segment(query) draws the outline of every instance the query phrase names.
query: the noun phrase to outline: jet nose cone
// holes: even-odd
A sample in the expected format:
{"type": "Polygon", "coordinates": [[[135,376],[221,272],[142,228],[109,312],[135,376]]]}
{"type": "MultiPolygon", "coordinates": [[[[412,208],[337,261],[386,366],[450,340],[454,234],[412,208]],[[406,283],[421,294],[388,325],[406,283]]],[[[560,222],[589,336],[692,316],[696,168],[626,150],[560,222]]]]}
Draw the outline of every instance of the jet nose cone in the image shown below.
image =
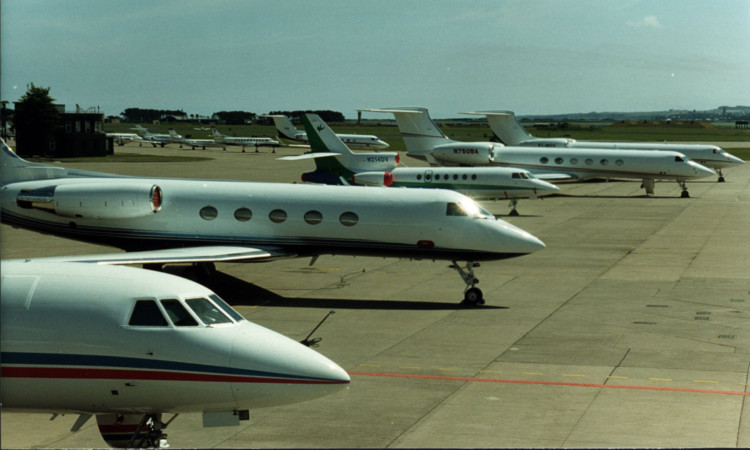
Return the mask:
{"type": "Polygon", "coordinates": [[[347,372],[329,359],[317,352],[280,334],[246,321],[238,333],[232,350],[231,365],[236,372],[248,376],[245,380],[240,379],[233,384],[235,401],[248,407],[255,407],[287,404],[317,398],[337,391],[349,385],[350,378],[347,372]]]}
{"type": "Polygon", "coordinates": [[[540,186],[538,189],[542,194],[551,194],[559,191],[560,189],[559,187],[551,183],[541,180],[536,180],[537,182],[540,186]]]}
{"type": "Polygon", "coordinates": [[[521,253],[523,254],[532,253],[545,248],[546,246],[542,241],[533,235],[505,221],[500,221],[504,231],[511,241],[507,246],[507,253],[521,253]]]}
{"type": "Polygon", "coordinates": [[[696,165],[698,169],[699,177],[704,177],[711,176],[716,174],[715,171],[709,168],[699,164],[696,164],[696,165]]]}
{"type": "Polygon", "coordinates": [[[728,154],[727,152],[726,156],[729,161],[730,162],[736,164],[744,164],[744,160],[741,159],[731,154],[728,154]]]}

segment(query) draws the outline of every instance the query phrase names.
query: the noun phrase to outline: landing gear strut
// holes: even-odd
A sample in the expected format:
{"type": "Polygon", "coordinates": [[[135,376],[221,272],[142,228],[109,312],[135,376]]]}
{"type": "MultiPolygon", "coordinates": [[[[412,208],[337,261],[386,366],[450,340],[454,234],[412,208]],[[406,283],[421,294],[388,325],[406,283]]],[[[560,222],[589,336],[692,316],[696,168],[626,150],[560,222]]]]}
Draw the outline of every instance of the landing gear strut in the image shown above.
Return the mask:
{"type": "Polygon", "coordinates": [[[509,206],[511,207],[511,212],[510,210],[509,216],[518,216],[519,214],[516,208],[518,201],[517,199],[512,199],[510,202],[509,206]]]}
{"type": "Polygon", "coordinates": [[[471,261],[467,262],[465,271],[454,259],[450,267],[455,269],[461,277],[466,285],[466,288],[464,292],[464,298],[461,304],[473,306],[484,304],[484,302],[482,290],[474,286],[480,281],[474,276],[474,267],[479,267],[479,263],[475,263],[471,261]]]}
{"type": "Polygon", "coordinates": [[[684,181],[679,181],[678,179],[678,184],[679,184],[682,190],[681,194],[681,198],[688,198],[690,197],[689,193],[687,189],[686,182],[684,181]]]}
{"type": "Polygon", "coordinates": [[[718,182],[725,182],[725,177],[724,179],[723,174],[721,168],[717,168],[718,176],[719,174],[718,182]]]}
{"type": "Polygon", "coordinates": [[[129,447],[142,448],[168,448],[167,434],[162,431],[177,417],[176,413],[167,423],[161,422],[161,413],[155,414],[147,414],[143,416],[139,425],[138,429],[143,431],[139,433],[134,433],[130,443],[129,447]]]}

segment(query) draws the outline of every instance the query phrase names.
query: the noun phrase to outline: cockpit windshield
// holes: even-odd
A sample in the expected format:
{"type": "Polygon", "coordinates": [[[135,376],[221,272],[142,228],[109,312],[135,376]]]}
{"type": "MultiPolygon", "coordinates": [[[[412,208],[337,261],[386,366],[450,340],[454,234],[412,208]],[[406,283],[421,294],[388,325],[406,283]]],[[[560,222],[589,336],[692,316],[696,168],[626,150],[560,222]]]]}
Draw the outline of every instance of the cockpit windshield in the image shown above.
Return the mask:
{"type": "Polygon", "coordinates": [[[245,320],[243,316],[235,310],[222,299],[218,295],[212,294],[208,296],[212,300],[228,315],[233,319],[238,322],[245,320]]]}
{"type": "Polygon", "coordinates": [[[474,218],[478,218],[495,220],[495,217],[473,200],[467,198],[457,203],[447,203],[446,215],[451,216],[465,216],[474,218]]]}
{"type": "Polygon", "coordinates": [[[209,326],[218,324],[231,323],[232,321],[216,306],[206,298],[194,298],[185,300],[187,304],[200,319],[204,323],[209,326]]]}

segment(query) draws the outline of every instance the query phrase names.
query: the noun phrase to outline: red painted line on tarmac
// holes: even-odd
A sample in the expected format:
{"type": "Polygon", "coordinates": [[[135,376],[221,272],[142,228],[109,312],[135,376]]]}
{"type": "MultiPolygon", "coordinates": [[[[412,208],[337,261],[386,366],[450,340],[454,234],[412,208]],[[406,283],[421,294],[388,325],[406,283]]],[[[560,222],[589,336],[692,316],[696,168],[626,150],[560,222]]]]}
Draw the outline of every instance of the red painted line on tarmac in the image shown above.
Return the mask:
{"type": "Polygon", "coordinates": [[[482,382],[491,383],[522,384],[560,386],[616,389],[650,390],[659,391],[685,392],[692,393],[730,395],[743,396],[750,396],[750,392],[712,390],[668,387],[606,384],[544,381],[505,379],[465,377],[411,374],[389,373],[363,372],[349,371],[349,375],[367,376],[425,379],[451,381],[482,382]]]}

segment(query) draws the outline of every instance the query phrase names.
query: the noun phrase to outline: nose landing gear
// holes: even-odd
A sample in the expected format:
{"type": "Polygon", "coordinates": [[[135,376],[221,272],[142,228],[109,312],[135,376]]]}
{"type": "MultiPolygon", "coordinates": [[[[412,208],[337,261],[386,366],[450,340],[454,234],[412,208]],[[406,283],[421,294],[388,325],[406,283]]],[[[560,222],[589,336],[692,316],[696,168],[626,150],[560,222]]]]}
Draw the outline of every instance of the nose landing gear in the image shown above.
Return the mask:
{"type": "Polygon", "coordinates": [[[461,303],[462,305],[476,306],[484,304],[483,293],[480,289],[474,286],[480,281],[474,276],[474,267],[479,267],[479,263],[468,261],[467,262],[465,271],[454,259],[450,267],[457,271],[466,285],[466,288],[464,292],[464,298],[461,303]]]}

